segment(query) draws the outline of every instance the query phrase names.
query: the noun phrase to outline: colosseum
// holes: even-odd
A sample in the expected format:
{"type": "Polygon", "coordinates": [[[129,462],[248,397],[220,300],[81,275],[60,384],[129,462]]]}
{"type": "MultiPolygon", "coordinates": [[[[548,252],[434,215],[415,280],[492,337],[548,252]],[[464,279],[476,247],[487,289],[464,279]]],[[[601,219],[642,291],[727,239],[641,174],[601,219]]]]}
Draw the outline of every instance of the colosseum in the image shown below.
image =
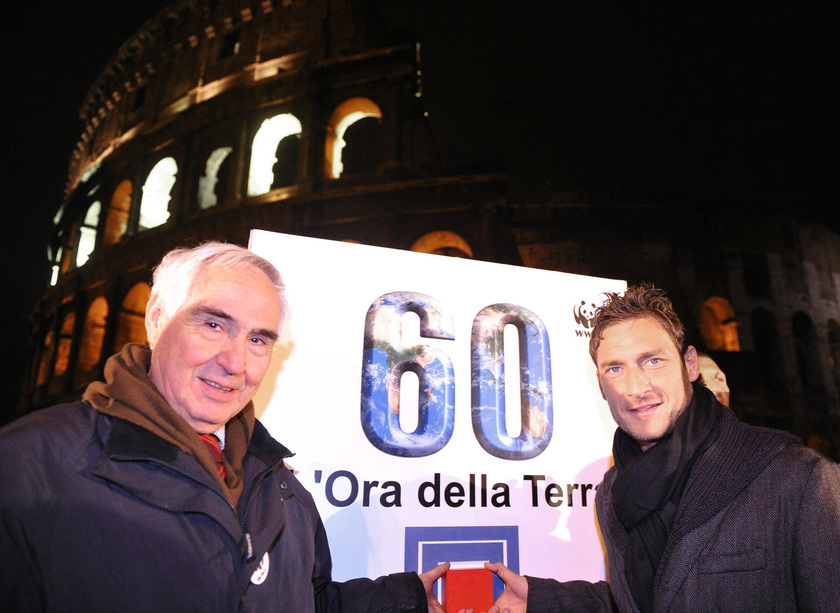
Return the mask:
{"type": "Polygon", "coordinates": [[[49,248],[53,279],[30,316],[33,345],[18,413],[77,397],[85,384],[100,376],[105,359],[128,341],[144,341],[143,315],[153,266],[171,247],[213,239],[246,244],[251,228],[627,280],[649,280],[667,289],[687,324],[690,340],[716,360],[728,377],[734,410],[746,421],[790,430],[832,455],[840,446],[840,237],[828,229],[777,215],[751,216],[733,211],[708,218],[698,206],[676,206],[665,197],[632,197],[605,189],[562,187],[538,199],[515,189],[508,174],[495,164],[454,167],[442,163],[424,106],[422,46],[403,30],[390,30],[374,4],[360,0],[175,0],[121,46],[93,84],[80,110],[84,128],[71,155],[65,198],[56,202],[54,238],[49,248]]]}

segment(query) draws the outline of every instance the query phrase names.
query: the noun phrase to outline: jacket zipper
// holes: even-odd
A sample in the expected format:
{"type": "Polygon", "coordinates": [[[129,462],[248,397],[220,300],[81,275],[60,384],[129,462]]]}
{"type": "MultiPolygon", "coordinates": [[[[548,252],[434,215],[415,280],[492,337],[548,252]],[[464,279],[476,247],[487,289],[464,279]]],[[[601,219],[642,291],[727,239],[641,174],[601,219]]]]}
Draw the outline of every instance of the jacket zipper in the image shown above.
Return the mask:
{"type": "Polygon", "coordinates": [[[241,517],[234,506],[221,489],[214,487],[210,487],[199,481],[189,474],[170,464],[153,458],[143,457],[120,457],[122,458],[112,458],[119,461],[142,461],[149,462],[163,466],[183,476],[201,486],[206,487],[221,497],[227,504],[233,513],[239,524],[245,543],[245,559],[246,563],[253,561],[256,558],[254,550],[252,537],[246,528],[247,517],[256,491],[256,484],[275,468],[276,462],[255,476],[251,481],[249,494],[246,502],[245,511],[241,517]]]}

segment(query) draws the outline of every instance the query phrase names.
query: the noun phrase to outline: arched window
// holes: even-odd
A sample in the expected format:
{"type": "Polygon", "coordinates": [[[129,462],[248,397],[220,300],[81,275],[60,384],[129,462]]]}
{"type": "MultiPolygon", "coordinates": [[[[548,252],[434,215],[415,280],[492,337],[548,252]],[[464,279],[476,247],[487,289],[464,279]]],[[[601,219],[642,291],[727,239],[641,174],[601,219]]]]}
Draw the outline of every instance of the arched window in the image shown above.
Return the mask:
{"type": "Polygon", "coordinates": [[[769,265],[765,254],[745,254],[741,255],[743,264],[743,281],[746,292],[749,296],[761,298],[770,298],[772,291],[772,283],[769,265]]]}
{"type": "Polygon", "coordinates": [[[48,253],[50,261],[52,262],[51,270],[50,287],[57,285],[60,270],[60,266],[62,253],[62,247],[58,247],[56,254],[54,258],[48,253]]]}
{"type": "Polygon", "coordinates": [[[275,153],[275,157],[276,161],[273,167],[273,181],[270,189],[278,189],[295,185],[297,183],[298,163],[297,164],[300,144],[300,134],[290,134],[279,141],[275,153]]]}
{"type": "MultiPolygon", "coordinates": [[[[275,182],[275,173],[279,162],[277,154],[280,143],[286,138],[292,136],[296,138],[302,133],[302,127],[300,121],[293,115],[287,113],[274,116],[265,120],[260,127],[255,136],[252,144],[247,193],[249,197],[260,195],[269,192],[275,182]]],[[[292,160],[286,160],[281,163],[285,166],[282,172],[284,176],[293,175],[296,179],[297,171],[297,157],[292,160]],[[294,166],[293,170],[288,166],[294,166]]]]}
{"type": "Polygon", "coordinates": [[[473,252],[469,244],[459,235],[453,232],[440,230],[428,233],[419,239],[412,245],[411,250],[417,252],[430,253],[455,257],[469,258],[473,258],[473,252]]]}
{"type": "Polygon", "coordinates": [[[369,117],[362,117],[348,126],[343,135],[344,147],[341,153],[342,171],[342,176],[378,171],[381,159],[381,121],[378,117],[373,116],[369,117]]]}
{"type": "Polygon", "coordinates": [[[228,158],[234,148],[228,146],[215,149],[208,158],[205,167],[205,175],[199,178],[198,197],[198,205],[201,210],[206,210],[216,205],[220,198],[224,198],[226,185],[223,174],[221,177],[222,181],[220,185],[220,170],[223,164],[228,158]]]}
{"type": "Polygon", "coordinates": [[[106,219],[103,239],[104,245],[109,245],[117,243],[125,233],[127,228],[131,203],[133,188],[133,183],[129,180],[124,180],[117,187],[112,196],[106,219]]]}
{"type": "Polygon", "coordinates": [[[55,362],[53,370],[53,375],[56,380],[61,377],[67,372],[69,365],[69,360],[72,347],[72,340],[75,323],[75,313],[69,312],[64,317],[60,331],[55,362]]]}
{"type": "Polygon", "coordinates": [[[36,382],[36,387],[41,387],[47,382],[48,378],[49,366],[52,359],[54,347],[54,334],[51,329],[47,334],[45,338],[40,357],[36,382]]]}
{"type": "Polygon", "coordinates": [[[779,347],[777,326],[775,318],[771,312],[760,307],[751,313],[751,320],[752,338],[759,374],[764,385],[786,388],[779,347]]]}
{"type": "Polygon", "coordinates": [[[132,342],[139,343],[146,343],[145,322],[145,310],[150,294],[150,286],[146,283],[138,283],[132,287],[123,300],[118,317],[117,328],[114,345],[114,351],[119,352],[125,344],[132,342]]]}
{"type": "Polygon", "coordinates": [[[151,170],[142,189],[142,198],[140,207],[139,232],[165,224],[170,217],[169,206],[172,188],[175,182],[178,168],[175,160],[170,156],[159,161],[151,170]]]}
{"type": "Polygon", "coordinates": [[[733,308],[726,299],[718,297],[711,297],[705,301],[701,312],[700,329],[707,349],[711,351],[740,351],[740,345],[738,335],[738,325],[733,308]]]}
{"type": "Polygon", "coordinates": [[[74,387],[78,387],[92,380],[96,374],[95,370],[100,361],[108,312],[108,304],[106,299],[100,296],[92,302],[88,309],[83,328],[79,351],[77,367],[74,376],[74,387]]]}
{"type": "Polygon", "coordinates": [[[822,383],[817,347],[817,339],[816,330],[811,319],[806,313],[800,311],[795,313],[792,319],[792,331],[794,342],[797,371],[801,385],[805,388],[818,388],[822,383]]]}
{"type": "Polygon", "coordinates": [[[98,227],[101,209],[101,201],[96,201],[89,206],[79,231],[78,244],[76,251],[75,265],[79,267],[83,266],[87,261],[95,248],[97,231],[98,227]]]}
{"type": "Polygon", "coordinates": [[[337,179],[345,173],[374,171],[378,168],[381,156],[380,150],[381,144],[380,129],[382,114],[380,108],[371,100],[364,98],[353,98],[345,101],[336,108],[329,121],[327,128],[325,159],[325,173],[327,177],[337,179]]]}

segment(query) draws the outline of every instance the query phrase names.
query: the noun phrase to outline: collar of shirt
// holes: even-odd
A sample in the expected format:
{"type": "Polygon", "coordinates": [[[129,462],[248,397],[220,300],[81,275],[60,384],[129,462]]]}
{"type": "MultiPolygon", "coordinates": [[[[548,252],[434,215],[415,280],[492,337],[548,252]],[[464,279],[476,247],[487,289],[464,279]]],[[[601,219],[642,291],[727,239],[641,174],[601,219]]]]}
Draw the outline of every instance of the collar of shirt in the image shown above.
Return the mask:
{"type": "Polygon", "coordinates": [[[223,451],[225,448],[225,425],[222,425],[219,429],[212,433],[220,441],[220,447],[223,451]]]}

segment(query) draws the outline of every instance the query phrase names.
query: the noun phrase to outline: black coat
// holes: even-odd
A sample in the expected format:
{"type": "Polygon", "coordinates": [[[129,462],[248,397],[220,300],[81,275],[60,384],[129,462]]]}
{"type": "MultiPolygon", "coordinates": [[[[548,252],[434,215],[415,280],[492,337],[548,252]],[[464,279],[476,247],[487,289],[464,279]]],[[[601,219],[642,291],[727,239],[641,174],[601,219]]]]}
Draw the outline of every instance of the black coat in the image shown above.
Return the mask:
{"type": "MultiPolygon", "coordinates": [[[[840,467],[802,445],[790,434],[741,424],[727,408],[718,438],[697,461],[688,480],[654,582],[654,610],[658,612],[787,612],[804,611],[824,613],[840,612],[840,467]]],[[[610,494],[617,471],[612,467],[597,490],[596,501],[599,523],[607,550],[610,583],[560,582],[529,577],[528,613],[563,611],[605,611],[638,612],[624,574],[624,555],[627,533],[616,515],[610,494]]]]}
{"type": "Polygon", "coordinates": [[[324,528],[311,496],[283,464],[289,452],[257,422],[244,461],[245,484],[238,509],[234,509],[210,475],[193,458],[141,427],[97,412],[84,402],[48,408],[16,421],[0,432],[0,611],[72,611],[128,613],[134,611],[281,611],[292,613],[320,611],[427,611],[423,586],[414,572],[392,575],[375,581],[360,579],[341,584],[332,582],[330,555],[324,528]]]}

